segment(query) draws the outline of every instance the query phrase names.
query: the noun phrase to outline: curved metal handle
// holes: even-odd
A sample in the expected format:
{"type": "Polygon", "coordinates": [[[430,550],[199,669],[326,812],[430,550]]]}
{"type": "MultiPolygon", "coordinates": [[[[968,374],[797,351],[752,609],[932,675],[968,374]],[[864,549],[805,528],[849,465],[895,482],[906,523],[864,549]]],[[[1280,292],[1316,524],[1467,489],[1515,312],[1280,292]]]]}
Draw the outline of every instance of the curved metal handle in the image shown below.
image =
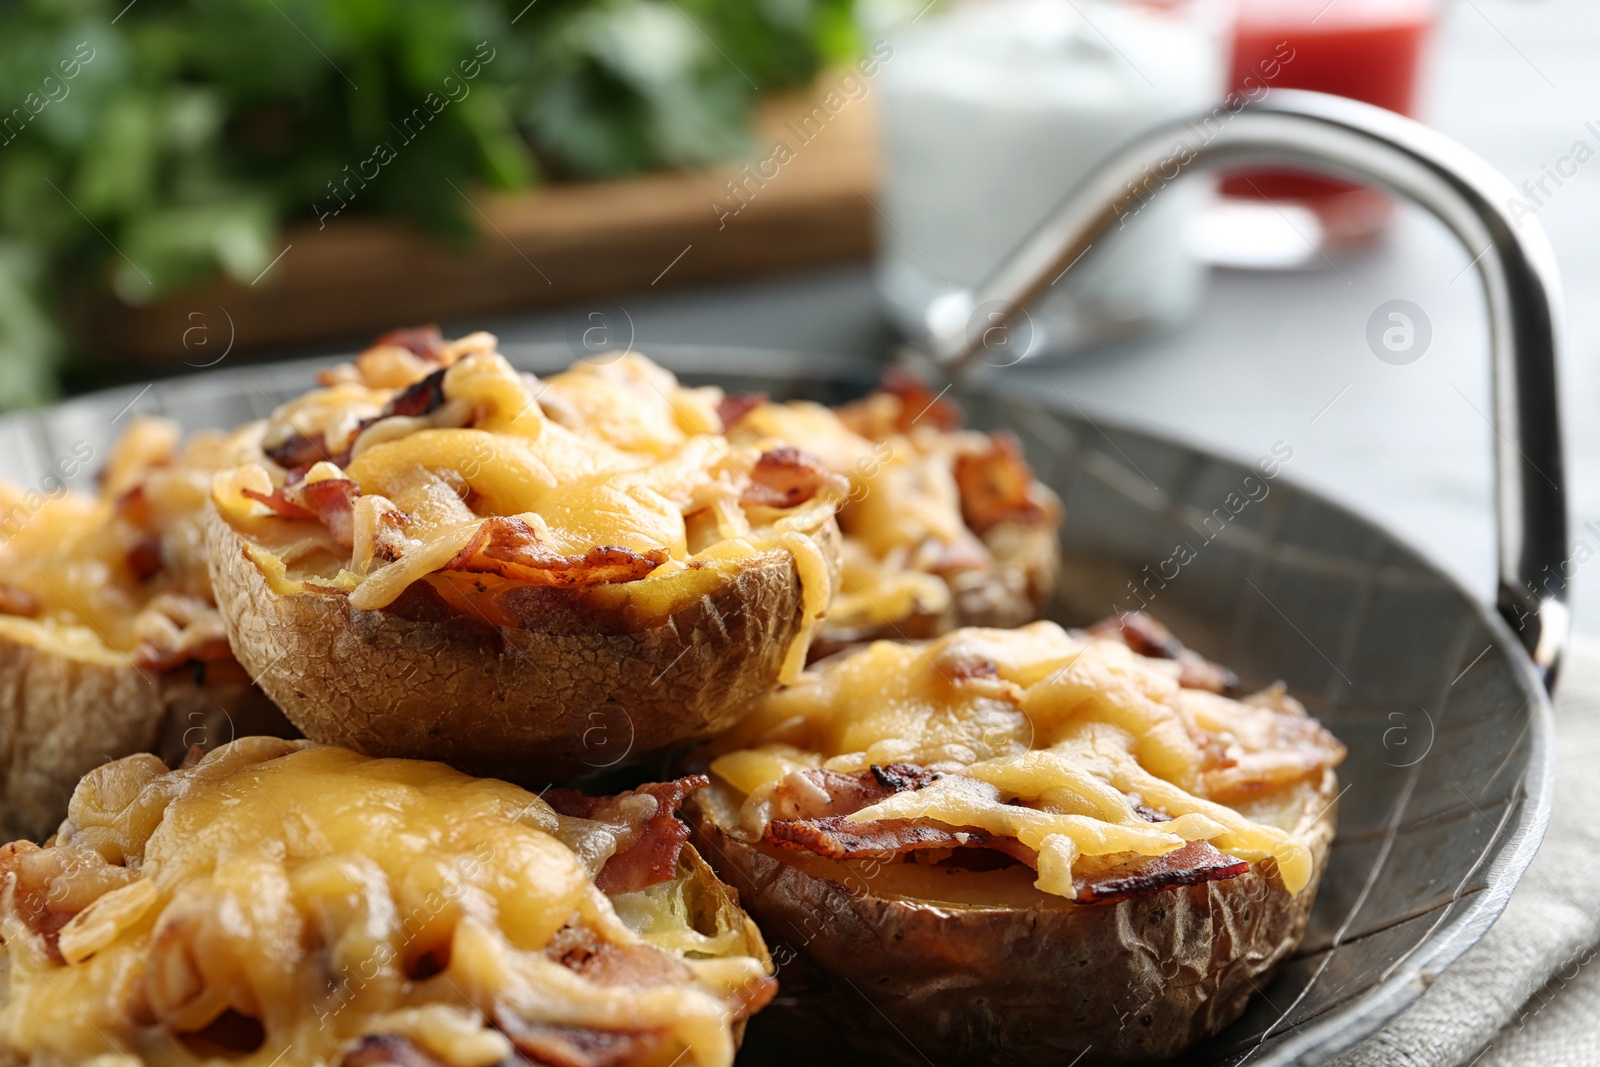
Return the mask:
{"type": "Polygon", "coordinates": [[[1494,396],[1498,551],[1498,608],[1519,636],[1548,687],[1553,685],[1570,630],[1563,569],[1568,558],[1567,521],[1556,378],[1561,298],[1557,270],[1547,236],[1536,219],[1513,220],[1508,206],[1517,194],[1507,179],[1467,149],[1421,123],[1370,105],[1319,93],[1283,90],[1226,118],[1213,111],[1160,129],[1130,144],[1077,187],[1028,241],[974,292],[949,294],[927,309],[929,343],[937,363],[956,375],[969,370],[983,349],[983,334],[1041,295],[1058,275],[1111,229],[1184,174],[1224,166],[1292,165],[1387,188],[1431,211],[1456,235],[1473,257],[1487,297],[1494,396]],[[987,312],[981,328],[973,322],[976,307],[987,312]]]}

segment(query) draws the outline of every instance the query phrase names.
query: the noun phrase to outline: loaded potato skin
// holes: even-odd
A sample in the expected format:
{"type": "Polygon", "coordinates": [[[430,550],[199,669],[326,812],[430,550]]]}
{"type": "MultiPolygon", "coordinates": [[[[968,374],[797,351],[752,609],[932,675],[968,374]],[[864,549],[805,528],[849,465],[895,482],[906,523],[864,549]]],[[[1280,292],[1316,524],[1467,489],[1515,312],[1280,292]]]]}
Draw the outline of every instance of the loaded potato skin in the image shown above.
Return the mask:
{"type": "MultiPolygon", "coordinates": [[[[911,1064],[950,1062],[1058,1066],[1083,1053],[1080,1065],[1146,1063],[1169,1059],[1232,1022],[1299,941],[1315,899],[1315,887],[1291,895],[1270,868],[1259,863],[1228,879],[1170,886],[1102,903],[997,907],[931,902],[873,893],[871,877],[857,868],[815,866],[811,870],[728,833],[701,801],[692,812],[697,847],[733,887],[767,936],[780,962],[781,999],[751,1034],[752,1053],[779,1059],[820,1031],[839,1035],[834,1052],[841,1062],[911,1064]]],[[[1310,807],[1299,833],[1313,842],[1320,871],[1333,835],[1335,788],[1331,772],[1324,786],[1305,796],[1310,807]]]]}
{"type": "Polygon", "coordinates": [[[486,335],[423,346],[412,336],[379,344],[259,429],[257,459],[215,479],[207,551],[230,642],[264,688],[307,736],[376,755],[442,758],[470,770],[532,783],[578,776],[710,737],[730,726],[751,701],[800,669],[813,631],[837,584],[839,480],[794,448],[737,446],[720,436],[717,390],[691,390],[640,356],[585,363],[540,382],[512,370],[486,335]]]}
{"type": "Polygon", "coordinates": [[[178,427],[164,419],[134,419],[104,458],[80,441],[74,465],[103,460],[97,492],[20,493],[0,483],[0,753],[0,833],[41,839],[60,821],[78,778],[105,759],[150,750],[175,763],[195,744],[212,748],[247,733],[286,733],[292,729],[249,678],[228,649],[203,557],[203,525],[212,471],[229,464],[236,442],[228,433],[204,433],[180,445],[178,427]]]}
{"type": "Polygon", "coordinates": [[[778,1056],[824,1025],[857,1062],[924,1063],[1143,1063],[1171,1057],[1227,1025],[1295,947],[1306,925],[1333,836],[1341,746],[1278,687],[1237,701],[1217,691],[1226,674],[1166,640],[1155,657],[1139,653],[1160,631],[1148,620],[1129,619],[1085,633],[1039,622],[1017,631],[963,630],[917,646],[883,642],[812,666],[798,685],[770,696],[695,762],[713,776],[690,810],[696,841],[776,945],[784,994],[751,1035],[753,1045],[778,1056]]]}
{"type": "Polygon", "coordinates": [[[669,1062],[728,1067],[748,1016],[770,1000],[774,987],[764,943],[731,894],[687,846],[677,806],[706,780],[694,776],[597,799],[551,789],[551,802],[503,782],[473,779],[433,762],[367,759],[345,749],[249,737],[169,772],[153,756],[135,756],[99,767],[78,785],[68,818],[45,847],[17,841],[0,849],[0,1061],[51,1067],[79,1064],[178,1067],[223,1061],[248,1065],[288,1062],[322,1067],[488,1067],[526,1063],[621,1067],[669,1062]]]}

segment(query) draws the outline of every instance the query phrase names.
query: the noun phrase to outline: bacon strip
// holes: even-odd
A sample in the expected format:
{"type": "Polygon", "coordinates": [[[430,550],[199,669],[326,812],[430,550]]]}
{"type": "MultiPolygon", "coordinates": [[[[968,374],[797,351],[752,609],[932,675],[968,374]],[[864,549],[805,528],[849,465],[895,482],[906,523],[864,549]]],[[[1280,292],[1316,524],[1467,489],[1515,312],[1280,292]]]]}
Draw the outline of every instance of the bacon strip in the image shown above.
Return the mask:
{"type": "Polygon", "coordinates": [[[364,421],[361,428],[381,419],[396,416],[417,417],[426,416],[444,405],[445,399],[443,383],[449,368],[441,368],[395,394],[378,417],[364,421]]]}
{"type": "Polygon", "coordinates": [[[30,618],[36,617],[42,609],[42,605],[38,597],[28,591],[17,586],[0,581],[0,614],[30,618]]]}
{"type": "Polygon", "coordinates": [[[320,461],[348,463],[348,452],[336,457],[330,456],[324,434],[319,432],[314,435],[295,433],[279,443],[262,447],[266,457],[282,468],[292,471],[301,471],[320,461]]]}
{"type": "Polygon", "coordinates": [[[953,473],[959,491],[964,521],[970,529],[981,535],[1002,522],[1040,524],[1053,521],[1050,509],[1037,498],[1034,491],[1035,477],[1024,457],[1021,444],[1014,434],[1002,431],[989,434],[989,446],[982,451],[961,453],[955,460],[953,473]]]}
{"type": "Polygon", "coordinates": [[[250,489],[241,490],[244,495],[265,505],[283,518],[319,521],[325,525],[336,542],[347,550],[353,547],[353,507],[355,499],[361,495],[360,487],[349,479],[331,478],[315,482],[293,481],[266,495],[250,489]]]}
{"type": "Polygon", "coordinates": [[[668,1036],[666,1029],[609,1031],[570,1026],[523,1022],[502,1011],[496,1015],[496,1024],[522,1056],[537,1067],[617,1067],[645,1061],[663,1048],[668,1036]]]}
{"type": "Polygon", "coordinates": [[[891,366],[884,371],[882,378],[882,390],[897,397],[902,401],[898,430],[907,434],[915,423],[929,425],[941,432],[949,432],[959,429],[963,422],[963,414],[957,405],[932,389],[916,375],[903,367],[891,366]]]}
{"type": "Polygon", "coordinates": [[[645,988],[670,982],[693,980],[692,972],[681,960],[646,943],[617,944],[604,939],[588,926],[576,924],[564,927],[555,934],[544,950],[546,956],[591,982],[601,985],[626,988],[645,988]]]}
{"type": "Polygon", "coordinates": [[[629,826],[634,835],[633,843],[610,857],[595,879],[597,887],[609,895],[630,892],[670,880],[677,872],[679,854],[691,831],[678,817],[678,810],[689,795],[710,784],[706,775],[693,775],[666,782],[647,784],[615,796],[594,798],[567,788],[549,788],[543,797],[559,813],[573,817],[629,826]],[[626,798],[648,795],[656,800],[654,810],[640,822],[639,806],[620,803],[626,798]]]}
{"type": "Polygon", "coordinates": [[[165,567],[160,539],[153,537],[146,537],[134,544],[127,552],[127,558],[130,569],[137,581],[145,582],[159,574],[165,567]]]}
{"type": "Polygon", "coordinates": [[[1247,872],[1250,865],[1248,861],[1224,854],[1206,841],[1195,841],[1162,856],[1142,857],[1110,869],[1098,872],[1088,879],[1076,881],[1077,899],[1079,903],[1100,903],[1136,897],[1178,886],[1187,886],[1239,876],[1247,872]]]}
{"type": "Polygon", "coordinates": [[[809,769],[792,773],[772,792],[773,819],[785,821],[828,818],[853,814],[896,793],[922,788],[937,778],[936,774],[912,763],[897,763],[884,766],[872,765],[869,769],[848,774],[824,769],[809,769]]]}
{"type": "MultiPolygon", "coordinates": [[[[848,774],[822,769],[792,772],[771,795],[774,815],[763,836],[763,844],[790,851],[807,852],[832,860],[881,859],[926,850],[983,850],[1037,868],[1037,852],[1016,839],[995,835],[974,827],[951,827],[927,819],[851,822],[846,817],[893,794],[925,787],[940,776],[912,763],[899,763],[848,774]]],[[[1248,862],[1223,854],[1207,842],[1197,840],[1163,856],[1129,858],[1127,862],[1100,870],[1076,880],[1077,901],[1084,903],[1115,901],[1172,887],[1234,877],[1248,870],[1248,862]]],[[[1138,813],[1149,822],[1169,821],[1165,813],[1141,806],[1138,813]]],[[[958,865],[986,869],[990,864],[968,860],[958,865]]]]}
{"type": "MultiPolygon", "coordinates": [[[[352,442],[368,427],[383,419],[396,416],[421,417],[432,413],[445,404],[443,382],[448,368],[441,368],[396,393],[378,415],[361,420],[351,438],[352,442]]],[[[310,435],[294,433],[281,442],[262,448],[266,457],[292,474],[300,473],[317,462],[328,461],[342,468],[350,464],[351,452],[348,447],[337,454],[330,453],[323,432],[310,435]]]]}
{"type": "Polygon", "coordinates": [[[926,820],[878,820],[856,823],[841,816],[819,819],[770,822],[762,843],[792,851],[805,851],[830,859],[884,858],[909,852],[938,849],[969,848],[1001,852],[1033,868],[1037,862],[1037,852],[1014,839],[997,836],[973,827],[952,828],[926,820]]]}
{"type": "Polygon", "coordinates": [[[797,448],[784,446],[762,454],[751,472],[751,484],[741,496],[741,504],[780,508],[791,508],[812,499],[827,486],[843,491],[843,483],[820,460],[797,448]]]}
{"type": "Polygon", "coordinates": [[[718,404],[718,414],[725,432],[729,430],[750,412],[768,401],[769,397],[766,393],[727,394],[718,404]]]}
{"type": "Polygon", "coordinates": [[[490,517],[481,524],[471,540],[441,569],[494,574],[535,585],[566,587],[584,587],[642,579],[668,559],[667,549],[657,549],[642,554],[619,546],[598,546],[581,555],[562,555],[554,552],[540,542],[537,533],[523,520],[507,517],[490,517]]]}
{"type": "Polygon", "coordinates": [[[1182,687],[1230,695],[1238,692],[1239,680],[1235,673],[1209,660],[1184,646],[1164,625],[1146,613],[1135,611],[1109,617],[1090,626],[1087,631],[1092,635],[1117,638],[1136,653],[1145,657],[1177,661],[1181,670],[1179,681],[1182,687]]]}
{"type": "Polygon", "coordinates": [[[421,359],[437,363],[444,359],[446,342],[439,328],[435,323],[422,326],[397,329],[380,335],[370,347],[393,346],[405,348],[421,359]]]}

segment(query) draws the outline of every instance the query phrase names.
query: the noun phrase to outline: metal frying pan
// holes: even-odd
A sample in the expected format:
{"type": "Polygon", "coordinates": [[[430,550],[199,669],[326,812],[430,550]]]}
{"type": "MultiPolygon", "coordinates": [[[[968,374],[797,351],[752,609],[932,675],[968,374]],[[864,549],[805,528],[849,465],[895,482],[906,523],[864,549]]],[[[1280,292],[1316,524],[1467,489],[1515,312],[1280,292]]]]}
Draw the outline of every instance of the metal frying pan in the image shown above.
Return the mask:
{"type": "MultiPolygon", "coordinates": [[[[1305,943],[1241,1018],[1190,1061],[1217,1065],[1317,1063],[1370,1034],[1415,1000],[1432,978],[1480,938],[1501,911],[1537,848],[1549,816],[1553,763],[1550,685],[1568,632],[1562,591],[1538,585],[1565,557],[1565,518],[1555,400],[1556,286],[1552,256],[1536,223],[1517,229],[1500,208],[1511,188],[1484,163],[1434,132],[1387,112],[1313,94],[1279,92],[1269,105],[1239,113],[1207,142],[1192,126],[1178,125],[1139,141],[1078,190],[1000,274],[976,293],[948,300],[930,316],[931,348],[941,366],[961,374],[957,388],[973,422],[1017,431],[1038,474],[1067,502],[1064,581],[1051,616],[1070,625],[1101,617],[1135,585],[1188,645],[1237,669],[1247,686],[1282,679],[1350,747],[1337,839],[1305,943]],[[1437,213],[1473,253],[1488,294],[1499,438],[1500,614],[1490,609],[1391,533],[1280,478],[1214,532],[1175,576],[1150,585],[1149,575],[1229,497],[1261,471],[1155,435],[1088,421],[1038,402],[1000,374],[980,375],[987,316],[971,329],[973,307],[1009,319],[1128,209],[1133,180],[1172,155],[1175,142],[1189,146],[1187,172],[1218,164],[1295,163],[1386,186],[1437,213]]],[[[310,387],[318,361],[231,370],[84,397],[42,413],[0,417],[0,468],[9,480],[36,485],[59,457],[86,441],[102,456],[130,409],[166,413],[189,429],[245,422],[310,387]]],[[[772,352],[662,345],[649,353],[692,381],[715,381],[732,389],[837,402],[870,389],[877,371],[848,361],[772,352]]],[[[518,364],[538,373],[565,365],[573,354],[561,345],[507,349],[518,364]]]]}

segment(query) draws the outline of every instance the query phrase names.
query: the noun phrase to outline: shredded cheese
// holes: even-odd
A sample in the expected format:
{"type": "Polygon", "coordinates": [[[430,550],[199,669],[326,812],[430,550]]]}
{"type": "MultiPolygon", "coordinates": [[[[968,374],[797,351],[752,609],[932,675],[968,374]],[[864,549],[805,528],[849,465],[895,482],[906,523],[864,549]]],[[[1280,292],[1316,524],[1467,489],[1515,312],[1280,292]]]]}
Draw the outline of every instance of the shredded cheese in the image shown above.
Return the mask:
{"type": "Polygon", "coordinates": [[[135,757],[101,767],[81,783],[54,853],[33,848],[34,864],[60,872],[37,902],[30,883],[11,878],[0,910],[7,963],[0,976],[0,1055],[23,1062],[82,1062],[113,1055],[139,1065],[210,1063],[196,1036],[227,1011],[255,1020],[262,1034],[257,1046],[229,1057],[238,1064],[337,1064],[357,1040],[370,1035],[402,1034],[452,1067],[483,1067],[512,1058],[507,1038],[486,1024],[499,1012],[530,1024],[669,1033],[683,1062],[715,1067],[732,1063],[739,991],[766,974],[738,931],[698,932],[682,878],[612,901],[595,888],[589,868],[562,838],[573,827],[536,796],[504,782],[469,778],[436,763],[369,759],[341,749],[255,738],[218,749],[193,769],[169,773],[152,757],[135,757]],[[706,957],[677,973],[649,972],[646,982],[620,986],[584,976],[543,951],[560,930],[582,926],[604,945],[653,945],[674,957],[706,957]],[[58,957],[32,924],[39,909],[69,904],[78,910],[60,931],[58,957]],[[417,970],[425,956],[438,974],[417,970]]]}
{"type": "MultiPolygon", "coordinates": [[[[519,373],[489,345],[467,351],[444,370],[438,399],[426,414],[381,416],[392,393],[346,375],[288,406],[278,424],[257,430],[260,441],[293,433],[355,443],[342,468],[327,458],[304,473],[307,483],[345,477],[359,488],[351,516],[352,546],[348,551],[305,551],[302,541],[314,523],[280,519],[245,491],[266,496],[290,477],[260,450],[255,461],[220,473],[211,490],[218,512],[260,550],[252,555],[275,591],[347,588],[352,607],[368,611],[388,607],[413,583],[432,578],[467,545],[487,517],[519,519],[552,554],[580,558],[596,548],[619,548],[668,560],[650,575],[627,582],[631,612],[645,618],[666,616],[683,604],[678,594],[704,595],[704,583],[722,570],[685,578],[685,568],[783,551],[799,570],[803,602],[801,630],[786,652],[783,677],[798,678],[815,626],[835,594],[835,566],[817,543],[837,504],[830,493],[789,509],[762,508],[758,522],[743,500],[762,450],[722,438],[716,389],[689,389],[644,357],[628,354],[581,363],[543,383],[519,373]]],[[[434,583],[451,604],[471,595],[460,583],[434,583]]]]}
{"type": "MultiPolygon", "coordinates": [[[[211,589],[204,551],[203,520],[213,472],[233,465],[248,452],[245,437],[238,434],[202,433],[180,446],[177,426],[165,420],[141,418],[132,423],[107,456],[97,497],[54,486],[50,491],[13,489],[0,483],[0,594],[0,627],[9,639],[100,663],[126,664],[155,625],[163,606],[177,598],[194,605],[210,605],[211,589]],[[29,611],[8,602],[25,598],[29,611]]],[[[57,467],[75,476],[99,458],[83,441],[57,467]]]]}
{"type": "MultiPolygon", "coordinates": [[[[826,625],[835,632],[891,629],[911,617],[947,617],[955,604],[948,577],[994,564],[990,550],[967,525],[953,469],[959,456],[990,447],[986,434],[964,431],[941,432],[930,426],[912,426],[909,432],[891,432],[874,440],[851,428],[837,411],[809,401],[761,404],[741,417],[732,434],[733,440],[769,447],[778,442],[796,443],[822,458],[831,470],[849,480],[849,490],[837,516],[844,538],[841,592],[829,609],[826,625]]],[[[863,404],[882,400],[898,406],[897,398],[878,393],[863,404]]]]}
{"type": "MultiPolygon", "coordinates": [[[[1312,857],[1307,844],[1283,829],[1257,822],[1206,795],[1207,752],[1232,751],[1246,759],[1279,743],[1261,720],[1288,715],[1207,693],[1202,701],[1178,687],[1171,674],[1113,640],[1070,634],[1052,623],[1038,623],[1013,631],[965,629],[921,646],[882,642],[808,672],[793,687],[771,694],[714,749],[713,772],[745,797],[745,829],[760,833],[773,790],[795,771],[818,766],[847,773],[900,761],[919,763],[944,775],[921,789],[898,792],[847,817],[851,821],[925,819],[955,829],[975,828],[1018,841],[1039,853],[1038,889],[1071,898],[1071,867],[1077,858],[1127,853],[1154,857],[1199,840],[1246,860],[1274,860],[1286,888],[1297,893],[1312,877],[1312,857]],[[1138,810],[1141,804],[1164,812],[1169,821],[1151,822],[1138,810]]],[[[1329,738],[1323,765],[1311,765],[1299,754],[1298,782],[1336,761],[1343,750],[1329,738]]],[[[1294,783],[1273,779],[1264,786],[1277,789],[1294,783]]]]}

